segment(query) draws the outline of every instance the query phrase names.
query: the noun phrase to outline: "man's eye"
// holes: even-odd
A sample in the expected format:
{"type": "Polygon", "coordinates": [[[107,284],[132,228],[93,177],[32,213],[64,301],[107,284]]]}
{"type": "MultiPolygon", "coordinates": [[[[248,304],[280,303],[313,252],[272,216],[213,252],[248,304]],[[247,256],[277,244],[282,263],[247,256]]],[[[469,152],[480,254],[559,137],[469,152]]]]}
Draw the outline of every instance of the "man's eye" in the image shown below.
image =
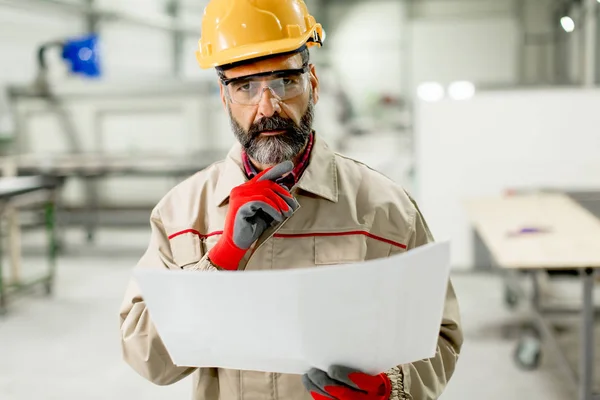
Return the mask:
{"type": "Polygon", "coordinates": [[[241,84],[236,87],[236,91],[241,92],[246,92],[250,90],[250,84],[248,83],[244,83],[246,84],[241,84]]]}
{"type": "Polygon", "coordinates": [[[283,78],[282,81],[285,86],[287,86],[294,85],[298,83],[298,79],[294,78],[283,78]]]}

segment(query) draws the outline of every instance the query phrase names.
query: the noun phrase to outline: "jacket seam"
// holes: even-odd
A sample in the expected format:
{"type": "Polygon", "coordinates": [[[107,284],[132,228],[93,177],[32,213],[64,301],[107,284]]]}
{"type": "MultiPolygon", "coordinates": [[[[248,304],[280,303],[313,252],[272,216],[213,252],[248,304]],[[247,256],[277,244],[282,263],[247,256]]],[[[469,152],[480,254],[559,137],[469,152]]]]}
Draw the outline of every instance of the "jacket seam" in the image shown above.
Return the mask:
{"type": "Polygon", "coordinates": [[[216,231],[205,234],[203,234],[199,231],[195,229],[187,229],[180,231],[176,232],[168,236],[168,239],[171,240],[179,236],[190,233],[200,237],[200,239],[205,239],[209,237],[218,235],[223,233],[223,231],[216,231]]]}
{"type": "Polygon", "coordinates": [[[316,237],[320,236],[325,237],[345,236],[356,235],[361,235],[386,243],[393,245],[400,248],[406,249],[408,245],[388,239],[382,236],[376,235],[367,230],[351,230],[349,231],[323,232],[297,233],[278,233],[274,235],[274,237],[283,238],[306,237],[316,237]]]}
{"type": "Polygon", "coordinates": [[[277,400],[278,399],[277,386],[277,374],[273,373],[272,374],[272,398],[273,400],[277,400]]]}
{"type": "Polygon", "coordinates": [[[334,156],[332,160],[332,167],[333,181],[334,183],[336,202],[339,197],[339,189],[338,174],[337,161],[334,156]]]}
{"type": "Polygon", "coordinates": [[[400,370],[399,377],[399,391],[400,399],[403,400],[408,400],[408,397],[406,392],[404,376],[404,370],[401,366],[399,369],[400,370]]]}
{"type": "Polygon", "coordinates": [[[242,400],[243,400],[243,385],[242,372],[240,371],[238,371],[239,381],[239,399],[242,400]]]}
{"type": "Polygon", "coordinates": [[[411,216],[411,220],[409,226],[410,227],[409,234],[407,237],[407,245],[406,249],[409,250],[408,245],[411,242],[411,238],[415,235],[416,235],[417,230],[416,229],[416,225],[418,210],[414,207],[413,206],[413,211],[414,211],[411,216]]]}
{"type": "MultiPolygon", "coordinates": [[[[369,230],[363,229],[357,230],[346,230],[333,232],[329,231],[320,231],[305,233],[275,233],[272,237],[281,238],[305,237],[328,236],[359,235],[363,235],[376,240],[404,249],[408,248],[407,244],[401,243],[376,234],[371,233],[369,230]]],[[[185,233],[192,233],[198,235],[202,239],[213,236],[222,234],[224,231],[216,231],[205,234],[203,234],[195,230],[187,230],[175,233],[169,236],[169,239],[171,239],[185,233]]],[[[415,217],[413,215],[411,225],[411,235],[414,231],[413,224],[414,226],[415,217]]]]}
{"type": "MultiPolygon", "coordinates": [[[[153,214],[155,210],[159,214],[164,205],[183,187],[191,182],[194,186],[207,184],[211,181],[210,174],[222,164],[225,164],[226,158],[225,159],[217,160],[200,170],[194,173],[170,189],[159,201],[153,209],[153,214]]],[[[217,172],[221,172],[217,170],[217,172]]]]}
{"type": "Polygon", "coordinates": [[[340,153],[334,152],[334,154],[340,158],[347,160],[365,168],[372,172],[373,172],[386,179],[393,184],[399,187],[401,187],[391,178],[384,173],[372,167],[365,163],[351,157],[344,155],[340,153]]]}

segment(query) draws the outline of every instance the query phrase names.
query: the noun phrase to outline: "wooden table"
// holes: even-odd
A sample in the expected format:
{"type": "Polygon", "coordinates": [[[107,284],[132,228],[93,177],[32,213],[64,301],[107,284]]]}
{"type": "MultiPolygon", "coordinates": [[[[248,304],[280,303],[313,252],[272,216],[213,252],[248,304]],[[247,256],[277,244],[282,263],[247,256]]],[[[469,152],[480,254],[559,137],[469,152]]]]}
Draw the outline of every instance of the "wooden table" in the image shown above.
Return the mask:
{"type": "Polygon", "coordinates": [[[6,313],[7,298],[9,294],[23,292],[37,285],[43,284],[47,294],[51,293],[55,273],[56,263],[55,216],[55,196],[57,188],[61,185],[62,180],[50,177],[38,176],[0,178],[0,218],[7,221],[10,257],[11,261],[11,274],[6,280],[3,272],[2,251],[1,240],[0,244],[0,314],[6,313]],[[48,239],[48,268],[46,273],[37,279],[29,280],[22,279],[20,272],[20,254],[21,248],[20,243],[20,228],[17,216],[19,205],[43,203],[44,221],[48,239]]]}
{"type": "MultiPolygon", "coordinates": [[[[600,268],[600,220],[567,196],[559,193],[533,193],[505,197],[473,199],[466,202],[466,209],[472,224],[489,250],[496,265],[503,270],[526,271],[533,278],[534,288],[532,303],[534,322],[542,336],[555,350],[566,373],[578,387],[579,400],[598,400],[600,396],[593,393],[594,327],[595,313],[593,299],[594,273],[600,268]],[[581,317],[581,355],[578,375],[571,367],[557,341],[547,318],[558,313],[564,314],[565,310],[547,307],[542,304],[538,281],[539,273],[546,273],[553,270],[576,271],[582,278],[582,308],[576,311],[581,317]]],[[[531,360],[536,364],[540,354],[526,354],[533,348],[522,340],[515,356],[531,360]]]]}

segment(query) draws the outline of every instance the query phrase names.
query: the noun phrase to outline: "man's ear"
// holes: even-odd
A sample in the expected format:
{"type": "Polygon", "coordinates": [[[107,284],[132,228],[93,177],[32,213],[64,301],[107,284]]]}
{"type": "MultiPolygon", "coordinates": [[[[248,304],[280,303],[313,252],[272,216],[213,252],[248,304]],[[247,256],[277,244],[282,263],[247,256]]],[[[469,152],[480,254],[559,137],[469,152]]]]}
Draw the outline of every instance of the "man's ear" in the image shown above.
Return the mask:
{"type": "Polygon", "coordinates": [[[318,102],[319,98],[319,80],[316,73],[316,69],[314,64],[310,64],[309,66],[310,70],[310,78],[311,86],[313,94],[313,99],[315,105],[318,102]]]}

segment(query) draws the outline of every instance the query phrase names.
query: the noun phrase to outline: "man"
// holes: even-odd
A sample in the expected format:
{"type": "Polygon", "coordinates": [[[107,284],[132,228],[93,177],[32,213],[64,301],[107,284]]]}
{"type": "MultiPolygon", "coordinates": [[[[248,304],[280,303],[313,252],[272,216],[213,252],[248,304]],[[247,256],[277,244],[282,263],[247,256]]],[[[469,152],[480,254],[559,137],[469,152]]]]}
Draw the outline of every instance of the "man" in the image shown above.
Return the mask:
{"type": "MultiPolygon", "coordinates": [[[[205,11],[198,60],[202,68],[216,67],[224,106],[229,114],[233,131],[238,141],[225,159],[201,171],[177,186],[160,201],[151,214],[151,241],[137,267],[193,270],[199,273],[237,273],[232,271],[320,266],[361,261],[402,253],[433,240],[417,205],[401,187],[361,163],[334,153],[312,128],[314,108],[319,98],[319,83],[314,65],[310,64],[308,47],[321,45],[324,37],[322,28],[309,13],[302,0],[211,0],[205,11]]],[[[169,385],[191,374],[194,378],[194,399],[211,400],[302,400],[437,399],[453,374],[462,344],[458,304],[450,281],[435,358],[396,367],[379,375],[371,376],[346,366],[333,367],[328,371],[312,369],[303,376],[212,368],[188,368],[175,366],[156,331],[137,286],[132,282],[125,297],[120,316],[124,358],[141,376],[159,385],[169,385]]]]}

